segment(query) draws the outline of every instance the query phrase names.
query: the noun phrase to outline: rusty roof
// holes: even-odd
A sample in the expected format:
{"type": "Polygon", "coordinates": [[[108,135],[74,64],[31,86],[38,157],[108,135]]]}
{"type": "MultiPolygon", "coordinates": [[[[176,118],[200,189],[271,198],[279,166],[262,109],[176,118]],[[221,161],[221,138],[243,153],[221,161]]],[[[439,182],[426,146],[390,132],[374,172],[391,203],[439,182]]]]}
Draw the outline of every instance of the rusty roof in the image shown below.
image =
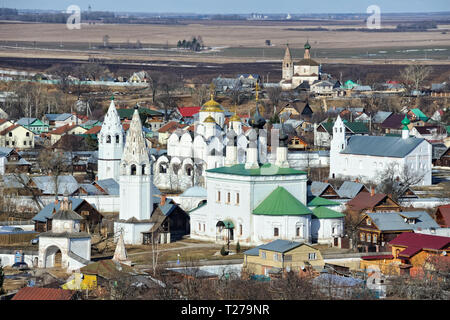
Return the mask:
{"type": "Polygon", "coordinates": [[[71,300],[76,292],[69,290],[49,288],[29,287],[24,287],[18,291],[12,299],[13,300],[71,300]]]}
{"type": "Polygon", "coordinates": [[[372,208],[382,201],[387,197],[387,195],[382,193],[377,193],[373,195],[370,194],[372,193],[366,192],[361,192],[355,196],[353,199],[347,202],[347,206],[351,207],[351,209],[356,210],[362,210],[368,208],[372,208]]]}

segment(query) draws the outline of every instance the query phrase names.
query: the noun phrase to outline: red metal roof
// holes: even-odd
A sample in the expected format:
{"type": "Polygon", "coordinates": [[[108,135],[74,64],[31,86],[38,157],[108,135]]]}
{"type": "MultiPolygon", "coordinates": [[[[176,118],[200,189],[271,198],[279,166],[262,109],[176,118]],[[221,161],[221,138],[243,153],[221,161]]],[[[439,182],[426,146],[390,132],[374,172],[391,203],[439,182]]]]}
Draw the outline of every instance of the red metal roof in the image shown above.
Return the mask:
{"type": "Polygon", "coordinates": [[[377,193],[373,195],[370,194],[372,193],[366,192],[360,192],[358,195],[351,200],[347,202],[347,206],[351,207],[351,209],[356,210],[362,210],[368,208],[372,208],[374,207],[386,197],[386,194],[381,193],[377,193]]]}
{"type": "Polygon", "coordinates": [[[450,245],[450,237],[439,236],[408,232],[399,234],[396,238],[389,242],[389,245],[400,246],[407,247],[399,254],[402,256],[410,257],[414,255],[418,252],[425,249],[434,250],[442,250],[450,245]]]}
{"type": "Polygon", "coordinates": [[[443,222],[444,222],[443,225],[440,226],[445,227],[449,227],[450,225],[450,204],[446,205],[443,205],[438,207],[439,212],[441,213],[443,222]]]}
{"type": "Polygon", "coordinates": [[[20,126],[19,124],[14,124],[16,125],[12,125],[8,127],[2,131],[1,130],[0,135],[4,135],[10,131],[11,131],[20,126]]]}
{"type": "Polygon", "coordinates": [[[55,134],[60,135],[67,132],[68,131],[77,126],[76,124],[72,125],[67,124],[52,130],[54,131],[49,132],[49,134],[55,134]]]}
{"type": "Polygon", "coordinates": [[[87,134],[98,134],[96,133],[100,132],[101,128],[101,126],[95,126],[93,127],[84,133],[87,134]]]}
{"type": "Polygon", "coordinates": [[[201,108],[200,106],[195,106],[193,107],[178,107],[178,110],[180,114],[184,117],[191,117],[199,112],[201,108]]]}
{"type": "Polygon", "coordinates": [[[174,131],[178,128],[182,128],[186,126],[185,124],[181,124],[175,121],[171,121],[167,123],[167,124],[160,128],[158,130],[159,133],[170,132],[170,133],[174,131]]]}
{"type": "Polygon", "coordinates": [[[11,300],[71,300],[74,294],[74,292],[70,290],[47,288],[29,287],[25,287],[20,289],[11,300]]]}

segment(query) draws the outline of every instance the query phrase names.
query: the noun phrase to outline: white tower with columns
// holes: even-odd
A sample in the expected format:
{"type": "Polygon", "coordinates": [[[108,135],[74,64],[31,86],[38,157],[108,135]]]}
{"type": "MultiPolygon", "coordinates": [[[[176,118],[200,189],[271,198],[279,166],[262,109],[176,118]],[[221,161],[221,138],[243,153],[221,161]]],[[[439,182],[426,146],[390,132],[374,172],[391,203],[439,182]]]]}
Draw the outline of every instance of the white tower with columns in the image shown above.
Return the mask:
{"type": "Polygon", "coordinates": [[[99,141],[98,162],[98,179],[101,180],[112,178],[119,182],[119,167],[123,151],[124,141],[124,132],[114,101],[114,97],[111,97],[111,102],[108,110],[105,116],[104,121],[99,136],[98,143],[99,141]]]}
{"type": "Polygon", "coordinates": [[[149,220],[153,211],[152,178],[151,166],[146,143],[143,133],[141,121],[137,109],[135,109],[126,138],[124,150],[120,164],[120,207],[119,220],[115,224],[115,232],[123,232],[123,236],[125,244],[142,244],[142,232],[149,230],[152,225],[149,220]]]}

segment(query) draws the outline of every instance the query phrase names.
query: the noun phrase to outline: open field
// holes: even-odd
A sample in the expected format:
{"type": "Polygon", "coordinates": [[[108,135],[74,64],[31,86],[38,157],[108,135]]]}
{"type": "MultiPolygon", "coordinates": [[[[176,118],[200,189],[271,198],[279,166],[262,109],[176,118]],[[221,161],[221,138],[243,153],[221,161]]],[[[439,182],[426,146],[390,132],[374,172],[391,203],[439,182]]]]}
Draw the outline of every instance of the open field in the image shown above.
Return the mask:
{"type": "MultiPolygon", "coordinates": [[[[320,60],[327,60],[331,62],[341,59],[369,60],[378,63],[390,60],[425,59],[426,64],[437,60],[443,63],[450,63],[450,24],[440,24],[437,29],[423,32],[372,32],[350,31],[308,31],[303,29],[310,27],[318,27],[317,23],[310,23],[278,21],[267,22],[253,21],[226,22],[222,21],[207,21],[197,20],[172,25],[82,24],[81,30],[70,30],[63,24],[0,23],[0,56],[26,56],[54,58],[67,57],[87,59],[91,56],[102,59],[137,59],[148,60],[165,58],[181,61],[188,61],[226,63],[234,61],[253,62],[264,60],[282,60],[286,43],[290,45],[294,58],[302,58],[304,42],[308,39],[312,46],[312,58],[320,60]],[[205,45],[213,49],[197,53],[175,49],[178,40],[189,39],[193,36],[201,36],[205,45]],[[109,42],[115,49],[101,49],[104,35],[109,35],[109,42]],[[142,43],[142,49],[127,49],[128,44],[135,44],[138,39],[142,43]],[[271,40],[272,46],[265,46],[265,40],[271,40]]],[[[320,22],[328,28],[338,30],[346,27],[339,24],[331,25],[329,20],[320,22]]],[[[361,28],[366,26],[360,21],[352,21],[352,27],[361,28]]],[[[395,28],[395,23],[388,22],[383,28],[395,28]]]]}

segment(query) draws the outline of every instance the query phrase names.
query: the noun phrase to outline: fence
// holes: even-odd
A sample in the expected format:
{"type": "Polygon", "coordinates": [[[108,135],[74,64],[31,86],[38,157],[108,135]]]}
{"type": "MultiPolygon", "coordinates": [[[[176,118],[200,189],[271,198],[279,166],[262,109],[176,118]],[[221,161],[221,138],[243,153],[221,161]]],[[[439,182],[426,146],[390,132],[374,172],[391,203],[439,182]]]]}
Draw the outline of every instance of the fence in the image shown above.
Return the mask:
{"type": "Polygon", "coordinates": [[[4,233],[0,234],[0,245],[11,244],[24,243],[28,243],[33,239],[40,233],[37,232],[19,232],[15,233],[4,233]]]}

